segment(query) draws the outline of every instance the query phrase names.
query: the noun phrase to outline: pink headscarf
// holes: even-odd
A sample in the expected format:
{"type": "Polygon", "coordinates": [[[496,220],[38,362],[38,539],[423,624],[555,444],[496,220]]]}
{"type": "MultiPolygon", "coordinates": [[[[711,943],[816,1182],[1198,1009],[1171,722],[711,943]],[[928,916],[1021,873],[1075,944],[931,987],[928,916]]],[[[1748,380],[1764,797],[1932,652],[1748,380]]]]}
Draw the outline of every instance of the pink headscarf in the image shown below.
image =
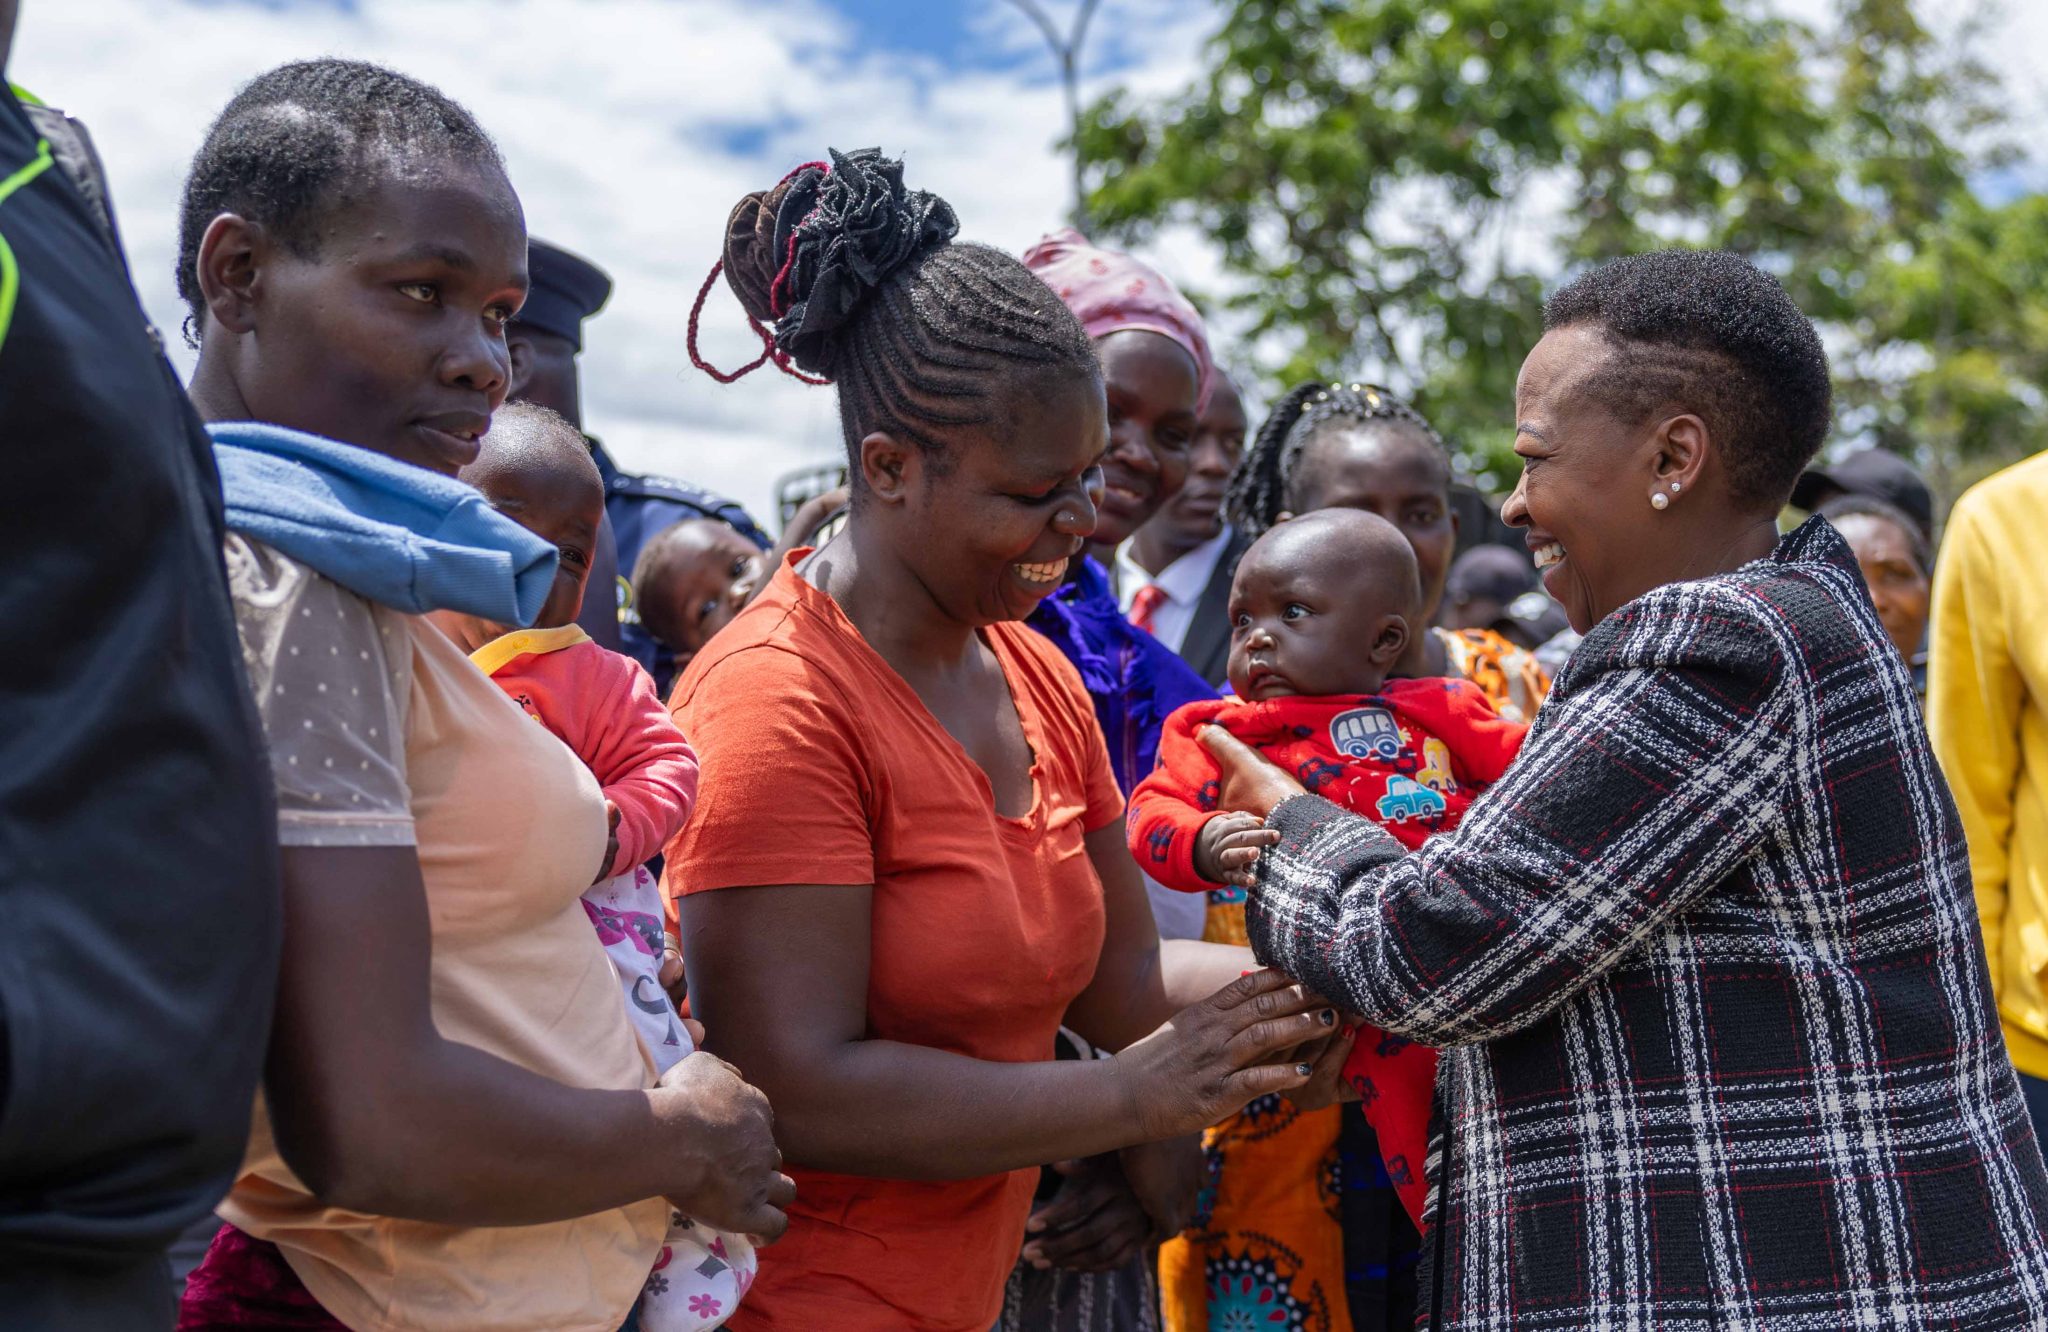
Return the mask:
{"type": "Polygon", "coordinates": [[[1121,330],[1143,330],[1167,337],[1189,353],[1198,371],[1197,412],[1207,406],[1214,380],[1214,370],[1202,318],[1168,278],[1130,256],[1094,246],[1076,230],[1069,228],[1050,234],[1023,254],[1022,263],[1056,291],[1094,340],[1121,330]]]}

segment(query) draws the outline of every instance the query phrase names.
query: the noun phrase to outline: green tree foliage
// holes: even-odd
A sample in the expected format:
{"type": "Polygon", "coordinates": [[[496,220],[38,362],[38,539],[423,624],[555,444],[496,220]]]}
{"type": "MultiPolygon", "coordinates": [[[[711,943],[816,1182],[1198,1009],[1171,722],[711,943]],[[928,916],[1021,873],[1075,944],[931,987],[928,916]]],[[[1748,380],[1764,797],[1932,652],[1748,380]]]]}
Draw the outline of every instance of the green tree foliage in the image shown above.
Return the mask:
{"type": "Polygon", "coordinates": [[[1999,163],[1995,84],[1984,70],[1929,37],[1906,0],[1851,0],[1825,33],[1786,19],[1758,0],[1237,0],[1212,43],[1208,68],[1192,89],[1154,105],[1114,94],[1091,109],[1076,136],[1097,229],[1134,241],[1163,224],[1190,223],[1218,244],[1270,388],[1311,376],[1369,375],[1415,395],[1485,485],[1512,480],[1510,409],[1515,371],[1539,333],[1541,296],[1562,272],[1616,254],[1673,243],[1726,247],[1756,256],[1825,327],[1839,366],[1844,430],[1921,458],[1940,482],[2040,446],[2048,336],[2048,204],[2031,197],[1993,208],[1970,185],[1999,163]]]}

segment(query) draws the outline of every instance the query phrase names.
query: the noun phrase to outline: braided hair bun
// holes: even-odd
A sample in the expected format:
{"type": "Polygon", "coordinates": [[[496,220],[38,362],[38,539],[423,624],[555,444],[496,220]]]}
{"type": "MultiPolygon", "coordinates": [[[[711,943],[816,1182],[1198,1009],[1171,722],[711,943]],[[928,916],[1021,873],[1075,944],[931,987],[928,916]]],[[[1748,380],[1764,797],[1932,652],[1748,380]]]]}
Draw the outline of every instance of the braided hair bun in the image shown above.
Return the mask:
{"type": "Polygon", "coordinates": [[[842,332],[871,293],[913,257],[949,243],[959,229],[953,207],[936,195],[904,187],[902,162],[871,148],[846,153],[830,150],[830,164],[807,163],[770,190],[745,196],[730,215],[724,249],[725,272],[729,285],[752,318],[775,326],[775,346],[801,369],[831,379],[841,358],[842,332]]]}
{"type": "Polygon", "coordinates": [[[986,245],[954,241],[958,220],[945,200],[903,185],[901,164],[869,148],[800,167],[772,189],[746,196],[732,212],[721,258],[700,290],[689,319],[688,348],[693,365],[725,383],[770,363],[799,379],[835,386],[857,507],[862,501],[859,442],[877,430],[918,446],[943,469],[951,448],[965,438],[1005,441],[1019,402],[1041,398],[1052,381],[1065,377],[1099,386],[1100,367],[1086,330],[1057,294],[1014,257],[986,245]],[[710,365],[696,346],[700,315],[721,270],[764,347],[757,359],[727,372],[710,365]]]}

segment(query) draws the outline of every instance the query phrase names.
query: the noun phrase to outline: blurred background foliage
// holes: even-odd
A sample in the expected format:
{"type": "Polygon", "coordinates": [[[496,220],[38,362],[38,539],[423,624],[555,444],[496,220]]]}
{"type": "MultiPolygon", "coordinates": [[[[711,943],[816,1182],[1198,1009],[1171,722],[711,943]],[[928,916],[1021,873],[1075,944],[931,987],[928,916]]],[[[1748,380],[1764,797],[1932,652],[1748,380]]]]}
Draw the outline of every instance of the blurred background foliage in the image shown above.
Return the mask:
{"type": "Polygon", "coordinates": [[[1457,449],[1474,483],[1496,493],[1513,485],[1511,406],[1515,372],[1540,332],[1541,297],[1564,273],[1609,256],[1673,243],[1737,249],[1775,273],[1823,328],[1838,378],[1838,439],[1875,443],[1913,458],[1942,497],[2048,441],[2048,198],[1999,188],[2008,156],[1999,83],[1969,52],[1971,27],[1936,38],[1907,0],[1848,0],[1819,28],[1747,0],[1239,0],[1229,11],[1193,87],[1156,101],[1115,92],[1084,111],[1075,133],[1088,224],[1099,236],[1138,243],[1162,226],[1191,225],[1220,249],[1249,372],[1266,398],[1305,377],[1371,378],[1411,395],[1457,449]]]}

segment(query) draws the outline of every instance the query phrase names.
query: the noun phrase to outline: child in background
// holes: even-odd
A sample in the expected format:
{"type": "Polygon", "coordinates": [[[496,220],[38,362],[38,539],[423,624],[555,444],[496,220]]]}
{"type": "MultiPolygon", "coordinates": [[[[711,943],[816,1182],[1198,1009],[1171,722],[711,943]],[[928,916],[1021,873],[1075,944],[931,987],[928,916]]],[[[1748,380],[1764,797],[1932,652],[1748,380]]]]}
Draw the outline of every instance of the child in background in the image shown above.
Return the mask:
{"type": "MultiPolygon", "coordinates": [[[[1145,871],[1170,888],[1199,893],[1227,884],[1249,886],[1260,849],[1278,839],[1254,815],[1216,811],[1218,769],[1195,735],[1204,724],[1218,724],[1296,776],[1308,790],[1375,820],[1412,850],[1432,834],[1453,828],[1476,794],[1501,776],[1518,751],[1527,726],[1502,719],[1479,690],[1464,679],[1386,680],[1418,625],[1422,594],[1413,547],[1389,522],[1360,510],[1330,508],[1285,521],[1251,544],[1237,569],[1228,606],[1232,632],[1228,671],[1235,697],[1186,705],[1168,717],[1156,767],[1131,797],[1127,829],[1131,851],[1145,871]]],[[[1435,1053],[1370,1028],[1361,1032],[1343,1073],[1361,1091],[1365,1113],[1379,1136],[1388,1172],[1418,1228],[1426,1189],[1421,1170],[1435,1069],[1435,1053]]]]}
{"type": "MultiPolygon", "coordinates": [[[[627,1012],[662,1073],[694,1049],[689,1032],[663,990],[663,904],[657,882],[644,866],[689,818],[697,785],[697,758],[636,661],[596,645],[576,624],[603,508],[603,483],[580,432],[551,410],[510,403],[497,412],[476,461],[459,474],[497,509],[559,548],[556,579],[532,629],[519,630],[456,612],[436,612],[433,619],[526,712],[569,746],[602,786],[613,829],[583,904],[624,985],[627,1012]]],[[[743,1237],[718,1234],[673,1213],[671,1232],[638,1304],[643,1332],[704,1332],[726,1322],[756,1271],[753,1249],[743,1237]]]]}
{"type": "Polygon", "coordinates": [[[625,614],[673,657],[675,675],[762,589],[793,550],[822,544],[843,525],[850,492],[843,484],[806,499],[790,514],[777,545],[765,552],[724,518],[713,517],[688,518],[661,528],[645,541],[630,573],[631,602],[625,614]]]}
{"type": "Polygon", "coordinates": [[[728,524],[714,517],[678,521],[647,540],[632,571],[633,605],[646,632],[676,655],[678,673],[717,631],[730,621],[774,572],[769,556],[728,524]]]}

